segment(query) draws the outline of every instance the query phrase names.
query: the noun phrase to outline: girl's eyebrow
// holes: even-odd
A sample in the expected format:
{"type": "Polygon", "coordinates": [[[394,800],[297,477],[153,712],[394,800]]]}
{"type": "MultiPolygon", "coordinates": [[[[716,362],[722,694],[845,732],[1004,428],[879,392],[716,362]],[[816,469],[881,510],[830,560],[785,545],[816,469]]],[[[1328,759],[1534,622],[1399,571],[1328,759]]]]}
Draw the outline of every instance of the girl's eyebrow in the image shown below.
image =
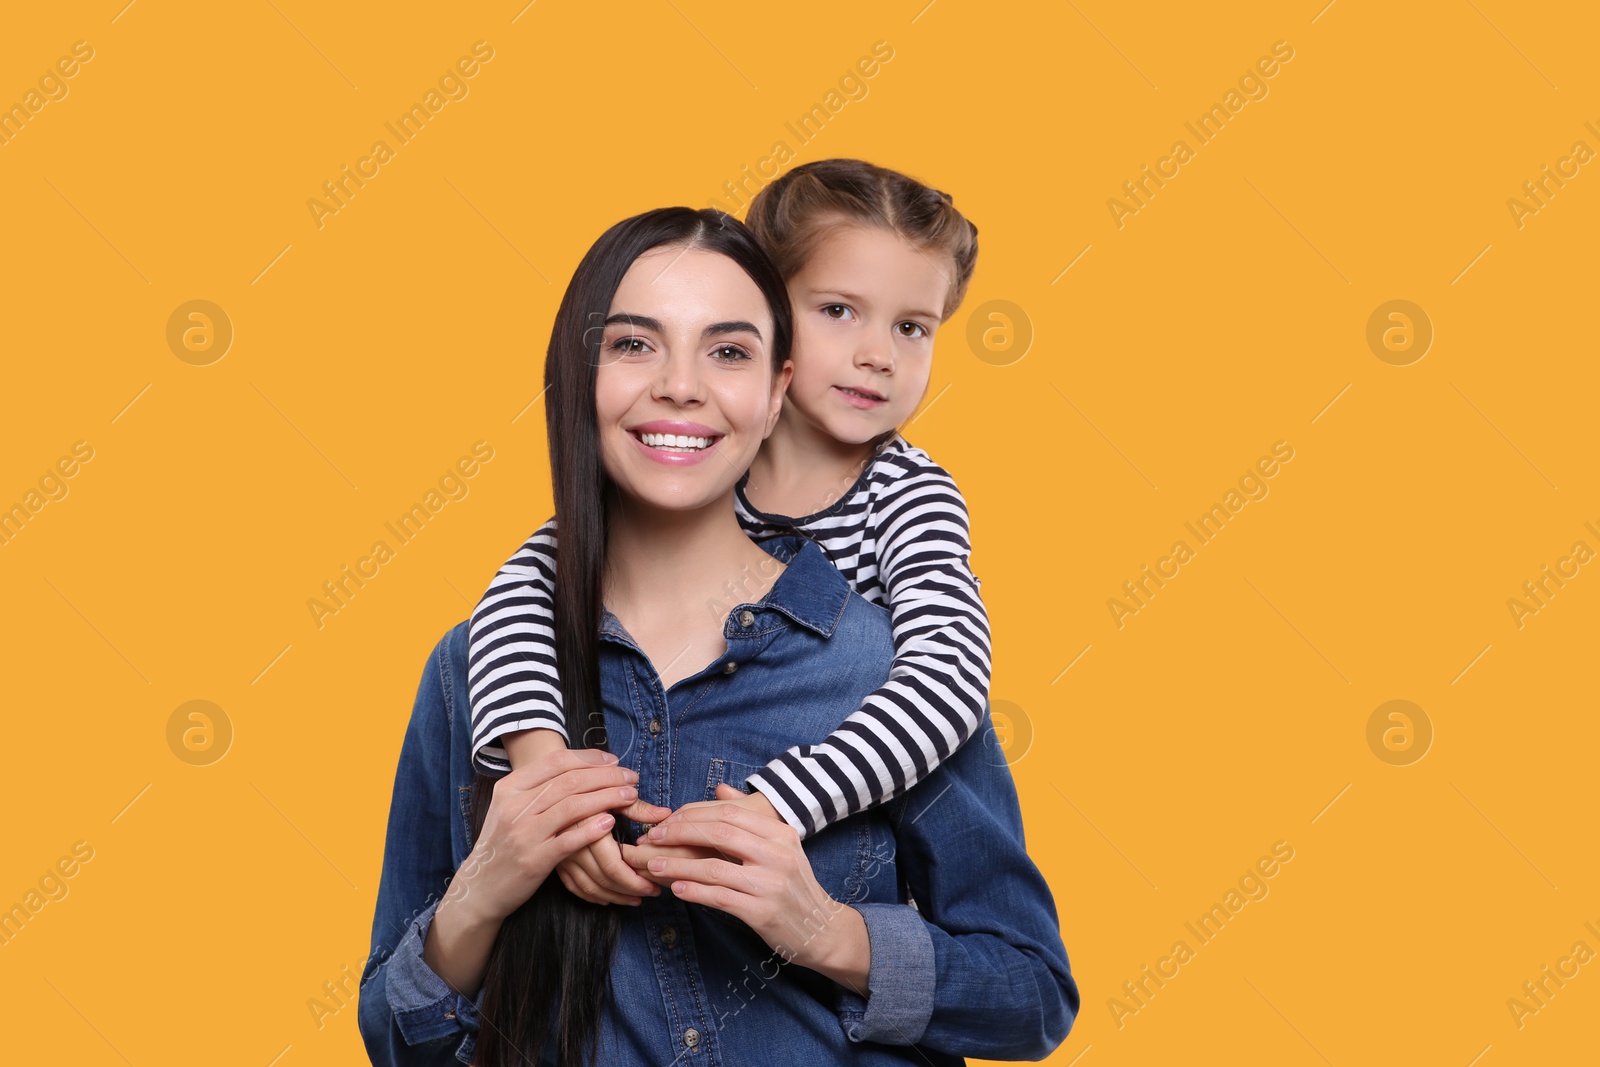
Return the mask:
{"type": "MultiPolygon", "coordinates": [[[[760,330],[752,323],[742,320],[731,320],[710,324],[704,328],[701,333],[702,338],[735,333],[751,333],[758,339],[764,340],[760,330]]],[[[605,321],[605,326],[618,325],[627,325],[655,332],[659,334],[664,332],[660,321],[652,317],[622,312],[609,316],[605,321]]]]}
{"type": "MultiPolygon", "coordinates": [[[[866,298],[858,294],[839,289],[827,288],[813,288],[808,291],[810,296],[837,296],[842,297],[846,300],[858,303],[866,303],[866,298]]],[[[938,321],[939,316],[929,311],[923,310],[911,310],[904,313],[910,316],[927,318],[938,321]]]]}

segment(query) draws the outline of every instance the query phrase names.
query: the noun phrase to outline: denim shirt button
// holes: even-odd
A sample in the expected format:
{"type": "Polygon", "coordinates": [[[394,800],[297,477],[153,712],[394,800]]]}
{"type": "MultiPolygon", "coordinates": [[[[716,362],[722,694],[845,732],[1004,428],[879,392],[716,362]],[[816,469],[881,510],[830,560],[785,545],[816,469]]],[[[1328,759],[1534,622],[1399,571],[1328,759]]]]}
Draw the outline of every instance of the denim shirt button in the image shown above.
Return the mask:
{"type": "Polygon", "coordinates": [[[649,732],[654,736],[661,734],[661,725],[659,717],[652,717],[648,725],[649,732]]]}
{"type": "Polygon", "coordinates": [[[735,661],[730,661],[724,665],[722,672],[725,675],[732,675],[737,669],[738,665],[735,661]]]}
{"type": "Polygon", "coordinates": [[[683,1040],[686,1046],[692,1050],[697,1049],[700,1042],[700,1035],[698,1030],[692,1027],[685,1030],[683,1036],[683,1040]]]}
{"type": "Polygon", "coordinates": [[[749,628],[754,624],[755,616],[751,610],[747,609],[740,612],[739,619],[740,625],[745,628],[749,628]]]}
{"type": "Polygon", "coordinates": [[[671,926],[667,926],[662,931],[660,935],[660,942],[664,948],[670,949],[675,946],[677,939],[677,934],[675,928],[671,926]]]}

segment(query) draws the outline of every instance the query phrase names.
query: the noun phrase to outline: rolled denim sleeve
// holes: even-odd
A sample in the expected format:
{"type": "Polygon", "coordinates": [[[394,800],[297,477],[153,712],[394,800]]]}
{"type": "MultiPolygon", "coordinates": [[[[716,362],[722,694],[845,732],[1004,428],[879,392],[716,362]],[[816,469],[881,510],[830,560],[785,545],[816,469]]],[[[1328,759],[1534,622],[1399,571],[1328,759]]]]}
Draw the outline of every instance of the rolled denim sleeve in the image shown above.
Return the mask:
{"type": "Polygon", "coordinates": [[[898,868],[914,905],[862,905],[878,914],[868,919],[872,950],[867,1003],[847,993],[838,1013],[848,1037],[894,1044],[912,1044],[953,1055],[996,1060],[1042,1060],[1066,1039],[1080,1008],[1080,996],[1063,943],[1053,897],[1041,872],[1027,854],[1015,785],[986,711],[978,733],[894,806],[898,868]],[[922,925],[929,945],[920,947],[906,929],[914,919],[922,925]],[[888,954],[880,980],[880,945],[888,954]]]}
{"type": "Polygon", "coordinates": [[[372,929],[371,950],[362,975],[357,1015],[359,1027],[370,1061],[379,1067],[449,1067],[457,1062],[470,1063],[476,1032],[476,1007],[451,991],[422,959],[423,940],[435,909],[458,865],[450,831],[455,806],[450,767],[457,754],[452,746],[450,673],[443,665],[450,650],[441,640],[426,663],[398,760],[372,929]]]}
{"type": "Polygon", "coordinates": [[[869,938],[871,955],[867,999],[847,990],[843,992],[840,1013],[846,1036],[853,1042],[869,1041],[890,1044],[916,1044],[921,1038],[933,1012],[935,1000],[935,960],[932,940],[926,924],[915,909],[903,904],[869,903],[854,905],[864,918],[869,938]]]}
{"type": "Polygon", "coordinates": [[[455,1055],[461,1062],[470,1063],[479,1022],[477,1002],[454,991],[426,964],[423,954],[425,939],[439,902],[435,902],[411,924],[390,958],[385,993],[396,1024],[408,1045],[415,1045],[466,1032],[466,1037],[455,1055]]]}

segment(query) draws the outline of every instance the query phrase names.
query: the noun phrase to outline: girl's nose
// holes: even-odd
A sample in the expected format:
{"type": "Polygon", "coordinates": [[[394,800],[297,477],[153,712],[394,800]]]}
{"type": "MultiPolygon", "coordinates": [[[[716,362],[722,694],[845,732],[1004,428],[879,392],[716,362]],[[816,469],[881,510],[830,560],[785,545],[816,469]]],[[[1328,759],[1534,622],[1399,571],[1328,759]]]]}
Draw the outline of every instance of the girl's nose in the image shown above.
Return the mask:
{"type": "Polygon", "coordinates": [[[891,347],[880,342],[874,343],[869,342],[862,345],[858,350],[856,356],[856,363],[859,367],[887,372],[893,371],[894,359],[891,347]]]}

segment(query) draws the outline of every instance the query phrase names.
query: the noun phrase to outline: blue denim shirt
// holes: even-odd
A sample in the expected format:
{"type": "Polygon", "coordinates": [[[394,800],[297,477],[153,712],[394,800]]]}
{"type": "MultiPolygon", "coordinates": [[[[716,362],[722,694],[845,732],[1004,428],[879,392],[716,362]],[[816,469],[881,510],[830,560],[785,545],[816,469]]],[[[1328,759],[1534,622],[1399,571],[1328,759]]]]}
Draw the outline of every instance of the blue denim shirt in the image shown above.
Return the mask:
{"type": "MultiPolygon", "coordinates": [[[[607,1065],[956,1064],[968,1055],[992,1059],[1041,1059],[1066,1039],[1080,1004],[1049,887],[1026,853],[1015,786],[986,716],[976,736],[902,798],[829,827],[803,843],[820,885],[836,899],[861,911],[870,938],[871,961],[865,998],[776,954],[743,921],[664,893],[624,910],[623,926],[610,974],[614,995],[602,1029],[599,1063],[607,1065]]],[[[886,678],[894,654],[888,613],[857,596],[815,543],[786,536],[761,545],[789,565],[761,601],[735,606],[725,621],[726,653],[668,689],[614,616],[605,611],[599,645],[602,695],[611,750],[640,775],[639,796],[668,808],[712,798],[718,782],[738,785],[791,744],[820,742],[886,678]]],[[[470,1064],[479,1023],[477,1003],[449,988],[423,961],[422,947],[434,909],[471,847],[470,709],[466,686],[467,622],[443,637],[427,662],[399,759],[368,963],[363,972],[357,1017],[370,1058],[376,1065],[470,1064]]],[[[624,827],[629,841],[642,831],[634,822],[624,827]]]]}

